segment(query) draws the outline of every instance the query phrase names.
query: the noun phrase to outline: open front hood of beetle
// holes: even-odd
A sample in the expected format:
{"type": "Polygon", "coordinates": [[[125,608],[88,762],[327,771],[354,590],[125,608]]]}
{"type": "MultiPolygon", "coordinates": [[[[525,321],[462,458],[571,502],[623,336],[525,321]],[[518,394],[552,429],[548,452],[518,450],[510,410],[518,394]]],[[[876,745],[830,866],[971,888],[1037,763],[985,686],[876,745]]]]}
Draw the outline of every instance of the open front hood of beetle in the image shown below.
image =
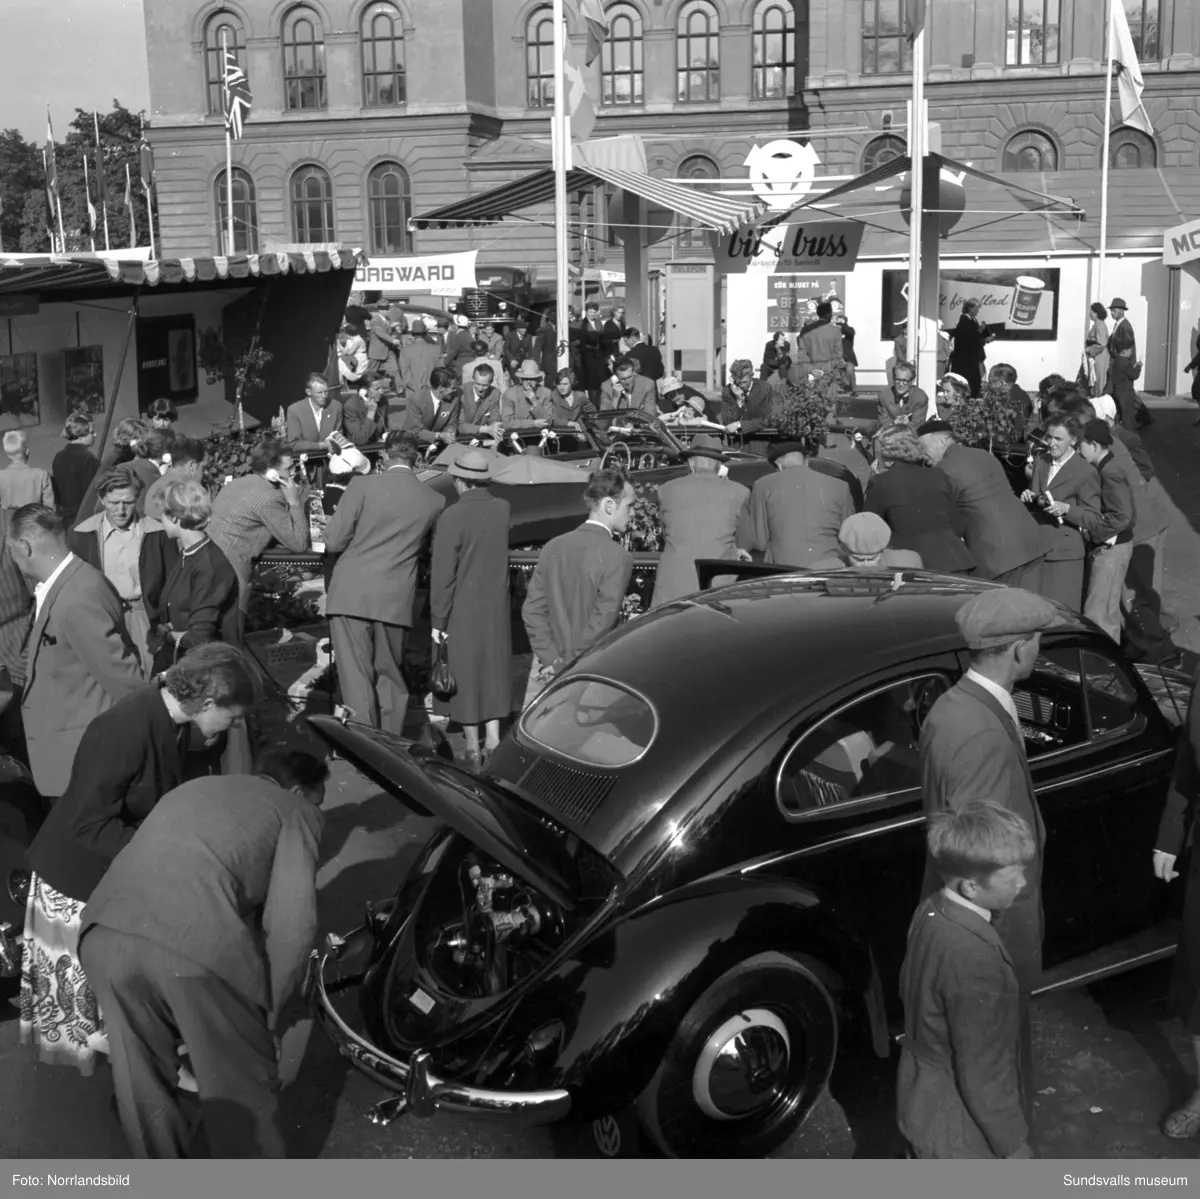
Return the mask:
{"type": "Polygon", "coordinates": [[[372,779],[407,803],[417,814],[439,818],[483,852],[567,910],[575,909],[578,893],[578,868],[563,839],[556,836],[539,816],[504,789],[446,761],[432,751],[400,737],[358,723],[344,723],[331,716],[311,716],[308,723],[318,735],[372,779]]]}

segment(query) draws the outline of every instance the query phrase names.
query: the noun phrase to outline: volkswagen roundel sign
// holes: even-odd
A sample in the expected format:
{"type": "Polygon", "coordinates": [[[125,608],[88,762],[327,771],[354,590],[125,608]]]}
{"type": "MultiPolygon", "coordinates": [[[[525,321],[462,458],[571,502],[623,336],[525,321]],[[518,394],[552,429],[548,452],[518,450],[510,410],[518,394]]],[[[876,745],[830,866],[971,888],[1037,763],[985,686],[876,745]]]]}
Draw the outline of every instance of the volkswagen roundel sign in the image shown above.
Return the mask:
{"type": "Polygon", "coordinates": [[[751,186],[756,195],[772,210],[785,210],[795,205],[806,195],[812,186],[819,157],[811,144],[801,144],[790,140],[780,139],[753,148],[743,164],[749,168],[751,186]]]}

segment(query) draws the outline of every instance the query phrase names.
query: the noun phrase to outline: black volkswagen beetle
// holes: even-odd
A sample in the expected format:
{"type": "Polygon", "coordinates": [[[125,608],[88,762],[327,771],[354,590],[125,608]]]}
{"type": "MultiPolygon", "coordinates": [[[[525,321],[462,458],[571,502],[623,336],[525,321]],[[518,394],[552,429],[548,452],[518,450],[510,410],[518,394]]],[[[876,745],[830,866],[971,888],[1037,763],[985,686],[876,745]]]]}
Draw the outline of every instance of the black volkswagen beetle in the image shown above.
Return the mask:
{"type": "MultiPolygon", "coordinates": [[[[396,1095],[377,1107],[377,1119],[443,1109],[540,1121],[597,1119],[635,1106],[642,1128],[664,1153],[686,1156],[765,1155],[795,1131],[826,1084],[841,1043],[860,1041],[887,1055],[907,925],[918,900],[925,849],[916,742],[924,715],[966,667],[955,610],[986,585],[922,572],[842,572],[746,580],[673,603],[624,625],[572,665],[526,711],[479,777],[397,738],[323,717],[312,721],[326,740],[394,795],[442,821],[393,898],[369,909],[365,927],[312,957],[307,989],[319,1022],[349,1060],[396,1095]],[[338,1012],[333,992],[358,986],[364,1037],[338,1012]]],[[[1165,895],[1149,869],[1154,836],[1190,683],[1185,676],[1128,664],[1112,642],[1064,608],[1061,625],[1045,634],[1036,671],[1014,694],[1045,820],[1046,991],[1168,955],[1174,944],[1165,895]]]]}

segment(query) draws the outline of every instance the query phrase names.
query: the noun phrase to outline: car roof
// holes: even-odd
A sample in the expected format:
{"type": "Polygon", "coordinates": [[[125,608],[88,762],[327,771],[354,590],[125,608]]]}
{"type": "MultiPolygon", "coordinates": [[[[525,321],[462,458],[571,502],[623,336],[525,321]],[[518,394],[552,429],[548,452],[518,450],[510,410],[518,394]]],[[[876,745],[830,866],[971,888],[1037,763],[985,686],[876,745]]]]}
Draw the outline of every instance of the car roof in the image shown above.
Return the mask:
{"type": "MultiPolygon", "coordinates": [[[[856,679],[945,650],[965,648],[954,618],[958,609],[969,597],[996,584],[922,571],[846,571],[800,572],[737,583],[676,601],[630,621],[577,663],[577,669],[622,682],[645,695],[658,708],[693,707],[701,697],[744,712],[769,710],[785,700],[794,709],[856,679]]],[[[1060,606],[1060,624],[1083,631],[1088,629],[1079,616],[1060,606]]]]}

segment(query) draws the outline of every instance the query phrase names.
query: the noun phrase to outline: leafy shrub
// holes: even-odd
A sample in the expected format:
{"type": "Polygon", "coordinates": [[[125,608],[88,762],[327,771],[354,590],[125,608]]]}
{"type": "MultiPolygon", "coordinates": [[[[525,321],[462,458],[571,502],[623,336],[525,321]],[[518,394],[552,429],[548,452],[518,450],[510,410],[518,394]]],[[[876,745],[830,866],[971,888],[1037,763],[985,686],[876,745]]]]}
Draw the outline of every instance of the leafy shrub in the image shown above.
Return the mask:
{"type": "Polygon", "coordinates": [[[801,442],[814,449],[824,443],[828,425],[828,407],[824,398],[810,382],[806,381],[801,384],[785,383],[777,390],[773,422],[784,439],[801,442]]]}
{"type": "Polygon", "coordinates": [[[1020,404],[1007,388],[988,384],[979,397],[967,397],[946,410],[945,418],[950,424],[956,438],[961,444],[991,450],[995,447],[1019,443],[1024,440],[1025,416],[1020,404]]]}
{"type": "Polygon", "coordinates": [[[624,546],[631,551],[661,552],[664,540],[661,515],[656,486],[642,483],[635,488],[637,494],[628,528],[622,539],[624,546]]]}

